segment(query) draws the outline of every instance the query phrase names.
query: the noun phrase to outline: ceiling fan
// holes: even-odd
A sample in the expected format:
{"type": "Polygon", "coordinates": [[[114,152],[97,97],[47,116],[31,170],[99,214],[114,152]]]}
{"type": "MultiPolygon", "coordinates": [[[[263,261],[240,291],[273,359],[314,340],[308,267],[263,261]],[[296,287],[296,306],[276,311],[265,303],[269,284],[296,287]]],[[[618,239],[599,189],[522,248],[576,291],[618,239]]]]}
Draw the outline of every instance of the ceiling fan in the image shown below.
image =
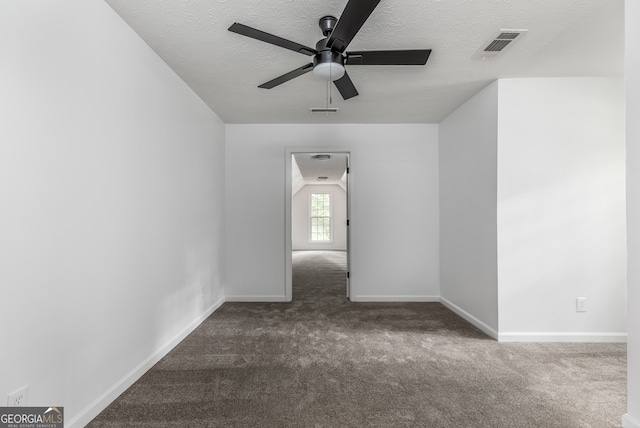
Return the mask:
{"type": "Polygon", "coordinates": [[[319,19],[319,26],[325,38],[317,42],[315,49],[235,22],[228,30],[235,33],[288,49],[309,56],[313,55],[313,62],[305,65],[267,82],[258,87],[270,89],[313,70],[313,73],[328,81],[333,81],[345,101],[359,94],[345,69],[345,65],[425,65],[431,53],[430,49],[412,50],[344,51],[381,0],[349,0],[339,20],[333,16],[325,16],[319,19]]]}

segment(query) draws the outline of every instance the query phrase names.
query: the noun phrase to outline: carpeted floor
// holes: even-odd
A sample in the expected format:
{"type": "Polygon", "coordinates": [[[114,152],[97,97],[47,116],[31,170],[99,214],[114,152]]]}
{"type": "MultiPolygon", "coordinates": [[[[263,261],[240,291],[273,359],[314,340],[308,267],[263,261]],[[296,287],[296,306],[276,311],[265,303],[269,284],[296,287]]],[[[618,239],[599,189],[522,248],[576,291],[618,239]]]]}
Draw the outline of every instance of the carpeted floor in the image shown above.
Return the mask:
{"type": "Polygon", "coordinates": [[[438,303],[349,303],[345,297],[345,267],[344,252],[294,252],[294,301],[290,303],[226,303],[93,421],[89,427],[359,427],[588,428],[618,427],[626,408],[626,346],[622,344],[498,344],[438,303]]]}

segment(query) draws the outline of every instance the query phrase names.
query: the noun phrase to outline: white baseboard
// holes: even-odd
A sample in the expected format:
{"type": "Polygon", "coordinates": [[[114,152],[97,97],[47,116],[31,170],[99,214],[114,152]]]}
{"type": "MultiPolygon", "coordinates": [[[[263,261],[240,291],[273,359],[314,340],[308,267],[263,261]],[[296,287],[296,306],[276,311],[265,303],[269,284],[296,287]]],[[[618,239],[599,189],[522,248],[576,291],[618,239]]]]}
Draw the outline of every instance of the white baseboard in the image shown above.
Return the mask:
{"type": "Polygon", "coordinates": [[[625,414],[622,418],[622,427],[625,428],[640,428],[640,420],[637,419],[628,414],[625,414]]]}
{"type": "Polygon", "coordinates": [[[75,427],[84,427],[109,405],[119,396],[131,386],[178,344],[192,332],[206,319],[222,305],[226,299],[222,297],[201,315],[192,322],[184,329],[167,343],[156,351],[103,394],[85,408],[76,416],[64,425],[70,428],[75,427]]]}
{"type": "MultiPolygon", "coordinates": [[[[304,252],[313,251],[325,251],[340,252],[344,252],[348,251],[345,249],[341,249],[325,248],[327,249],[319,248],[294,248],[296,249],[292,249],[292,251],[306,251],[304,252]]],[[[322,245],[320,244],[315,244],[318,245],[322,245]]]]}
{"type": "Polygon", "coordinates": [[[479,319],[441,296],[440,300],[443,305],[473,325],[492,338],[498,340],[498,332],[479,319]]]}
{"type": "Polygon", "coordinates": [[[225,297],[225,302],[253,302],[257,303],[264,302],[287,302],[285,295],[231,295],[225,297]]]}
{"type": "Polygon", "coordinates": [[[498,342],[557,342],[592,343],[627,343],[627,333],[601,333],[579,332],[499,332],[498,342]]]}
{"type": "Polygon", "coordinates": [[[392,295],[382,295],[378,296],[374,295],[357,295],[349,297],[352,302],[440,302],[440,297],[438,296],[403,295],[396,296],[392,295]]]}

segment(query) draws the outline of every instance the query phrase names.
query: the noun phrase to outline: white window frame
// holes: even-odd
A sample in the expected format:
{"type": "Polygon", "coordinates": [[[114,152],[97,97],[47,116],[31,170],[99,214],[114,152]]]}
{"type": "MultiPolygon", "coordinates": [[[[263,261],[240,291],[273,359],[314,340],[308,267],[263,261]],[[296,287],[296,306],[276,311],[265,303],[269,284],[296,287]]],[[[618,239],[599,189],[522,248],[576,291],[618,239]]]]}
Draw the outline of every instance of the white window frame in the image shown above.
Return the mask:
{"type": "Polygon", "coordinates": [[[334,203],[333,204],[334,197],[333,192],[324,190],[321,191],[309,190],[308,197],[308,242],[311,244],[332,244],[334,240],[334,213],[333,215],[334,203]],[[312,199],[314,194],[329,194],[329,226],[330,240],[312,240],[312,224],[313,220],[312,211],[312,199]]]}

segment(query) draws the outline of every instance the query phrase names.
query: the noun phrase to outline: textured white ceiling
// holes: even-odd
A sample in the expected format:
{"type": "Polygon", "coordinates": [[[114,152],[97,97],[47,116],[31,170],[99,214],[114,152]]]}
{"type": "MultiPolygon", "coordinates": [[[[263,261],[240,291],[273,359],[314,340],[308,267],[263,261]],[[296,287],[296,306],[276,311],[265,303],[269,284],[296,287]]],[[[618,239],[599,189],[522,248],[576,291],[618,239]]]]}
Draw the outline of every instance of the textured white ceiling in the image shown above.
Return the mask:
{"type": "Polygon", "coordinates": [[[343,153],[322,153],[330,156],[329,160],[318,160],[313,158],[313,156],[320,153],[296,153],[292,155],[292,194],[294,195],[306,185],[337,185],[346,191],[347,183],[347,177],[346,170],[348,159],[348,155],[343,153]],[[325,176],[328,180],[317,180],[321,176],[325,176]]]}
{"type": "Polygon", "coordinates": [[[330,153],[330,160],[317,160],[312,157],[316,154],[310,153],[296,153],[294,157],[305,183],[310,184],[339,184],[341,181],[345,172],[347,164],[347,155],[342,153],[330,153]],[[321,176],[329,177],[326,181],[319,182],[317,178],[321,176]]]}
{"type": "Polygon", "coordinates": [[[360,95],[345,102],[333,89],[333,107],[340,108],[339,114],[312,115],[308,108],[326,106],[327,86],[309,73],[270,90],[260,89],[258,85],[310,62],[310,57],[226,31],[231,24],[238,22],[311,47],[322,37],[316,21],[328,13],[339,17],[347,0],[105,0],[226,123],[433,123],[439,121],[496,78],[554,76],[592,76],[623,75],[624,5],[622,0],[383,0],[346,50],[407,49],[432,48],[433,52],[426,66],[346,66],[360,95]],[[529,33],[496,59],[472,60],[473,55],[498,29],[528,29],[529,33]]]}

